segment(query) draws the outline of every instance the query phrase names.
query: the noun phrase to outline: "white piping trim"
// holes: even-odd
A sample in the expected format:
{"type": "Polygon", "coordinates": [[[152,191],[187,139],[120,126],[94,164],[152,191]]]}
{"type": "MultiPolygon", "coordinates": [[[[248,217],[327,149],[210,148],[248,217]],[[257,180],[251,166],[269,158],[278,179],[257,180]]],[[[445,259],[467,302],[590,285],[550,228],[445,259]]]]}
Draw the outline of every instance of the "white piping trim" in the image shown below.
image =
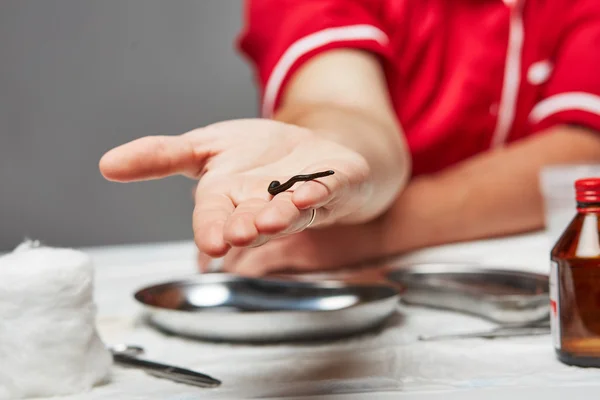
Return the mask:
{"type": "Polygon", "coordinates": [[[529,116],[530,120],[534,123],[537,123],[558,112],[569,110],[575,110],[584,111],[595,114],[600,115],[600,96],[583,92],[568,92],[551,96],[543,100],[534,106],[529,116]]]}
{"type": "Polygon", "coordinates": [[[497,147],[502,146],[505,142],[508,136],[514,120],[518,96],[521,77],[521,56],[524,38],[524,33],[523,22],[521,12],[521,5],[517,4],[511,10],[509,30],[509,37],[501,97],[501,101],[499,107],[497,123],[492,138],[491,147],[497,147]]]}
{"type": "Polygon", "coordinates": [[[280,59],[273,70],[267,82],[264,95],[262,113],[264,117],[271,117],[275,106],[275,102],[281,88],[283,82],[296,61],[304,55],[320,47],[336,42],[363,40],[373,40],[378,42],[382,45],[387,45],[389,41],[388,36],[380,29],[374,26],[368,25],[352,25],[333,28],[329,28],[313,33],[298,40],[289,47],[280,59]]]}

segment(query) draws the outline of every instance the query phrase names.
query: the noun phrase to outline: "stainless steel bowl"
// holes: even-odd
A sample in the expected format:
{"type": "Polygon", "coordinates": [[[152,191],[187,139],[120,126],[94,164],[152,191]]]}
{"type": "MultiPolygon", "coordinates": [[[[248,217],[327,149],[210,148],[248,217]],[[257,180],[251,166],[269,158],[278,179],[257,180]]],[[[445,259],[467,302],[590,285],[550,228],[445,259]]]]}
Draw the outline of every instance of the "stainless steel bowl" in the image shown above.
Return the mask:
{"type": "Polygon", "coordinates": [[[135,293],[135,297],[144,307],[152,324],[165,331],[184,336],[214,340],[254,342],[301,340],[337,337],[357,333],[380,325],[396,308],[399,296],[398,291],[389,285],[377,284],[345,284],[341,282],[304,282],[281,280],[247,278],[224,274],[204,274],[186,280],[176,281],[145,288],[135,293]]]}
{"type": "Polygon", "coordinates": [[[549,276],[521,271],[491,268],[478,265],[439,263],[437,264],[420,264],[397,267],[387,272],[386,279],[402,285],[405,289],[402,296],[402,301],[407,304],[426,306],[473,314],[503,325],[521,325],[549,319],[549,276]]]}

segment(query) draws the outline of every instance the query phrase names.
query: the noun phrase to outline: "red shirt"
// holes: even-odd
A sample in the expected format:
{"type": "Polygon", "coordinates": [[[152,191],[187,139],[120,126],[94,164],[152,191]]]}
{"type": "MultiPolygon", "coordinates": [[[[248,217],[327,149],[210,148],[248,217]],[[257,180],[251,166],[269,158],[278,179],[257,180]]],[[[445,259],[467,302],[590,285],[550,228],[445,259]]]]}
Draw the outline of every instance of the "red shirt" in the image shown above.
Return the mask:
{"type": "Polygon", "coordinates": [[[263,117],[270,117],[277,108],[281,94],[290,77],[304,62],[322,52],[336,48],[365,49],[379,55],[383,61],[390,93],[398,119],[405,133],[412,156],[415,175],[434,172],[486,150],[512,142],[559,124],[578,124],[600,131],[600,0],[341,0],[247,0],[246,27],[240,38],[240,49],[254,62],[261,91],[263,117]]]}

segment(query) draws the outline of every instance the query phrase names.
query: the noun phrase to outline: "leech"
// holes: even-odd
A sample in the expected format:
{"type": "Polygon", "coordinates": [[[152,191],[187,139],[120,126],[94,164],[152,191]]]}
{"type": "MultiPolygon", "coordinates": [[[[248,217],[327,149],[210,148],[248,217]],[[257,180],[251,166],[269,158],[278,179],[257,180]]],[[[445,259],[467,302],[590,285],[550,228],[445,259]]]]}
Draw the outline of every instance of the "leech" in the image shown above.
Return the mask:
{"type": "Polygon", "coordinates": [[[325,171],[311,174],[301,175],[296,175],[292,177],[287,181],[282,184],[278,181],[273,181],[269,184],[268,191],[270,194],[274,196],[289,189],[296,183],[302,181],[308,181],[323,177],[329,176],[334,174],[334,170],[325,171]]]}

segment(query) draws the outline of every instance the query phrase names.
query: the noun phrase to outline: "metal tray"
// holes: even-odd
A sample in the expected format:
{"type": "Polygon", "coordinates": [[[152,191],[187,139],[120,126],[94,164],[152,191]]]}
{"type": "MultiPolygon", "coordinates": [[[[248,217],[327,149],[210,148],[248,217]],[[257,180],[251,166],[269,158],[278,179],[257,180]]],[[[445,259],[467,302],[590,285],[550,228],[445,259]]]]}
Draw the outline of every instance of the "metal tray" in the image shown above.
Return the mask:
{"type": "Polygon", "coordinates": [[[301,340],[337,337],[365,331],[383,323],[396,309],[399,297],[398,291],[391,286],[379,284],[345,284],[341,282],[304,282],[268,279],[256,279],[224,274],[196,275],[188,280],[176,281],[145,288],[135,293],[135,297],[145,309],[149,322],[164,331],[185,336],[213,340],[252,342],[301,340]]]}
{"type": "Polygon", "coordinates": [[[521,325],[549,319],[549,287],[548,276],[520,271],[484,267],[478,265],[437,263],[435,264],[418,264],[392,268],[385,273],[385,278],[403,286],[405,290],[402,295],[402,303],[425,306],[472,314],[503,325],[521,325]]]}

